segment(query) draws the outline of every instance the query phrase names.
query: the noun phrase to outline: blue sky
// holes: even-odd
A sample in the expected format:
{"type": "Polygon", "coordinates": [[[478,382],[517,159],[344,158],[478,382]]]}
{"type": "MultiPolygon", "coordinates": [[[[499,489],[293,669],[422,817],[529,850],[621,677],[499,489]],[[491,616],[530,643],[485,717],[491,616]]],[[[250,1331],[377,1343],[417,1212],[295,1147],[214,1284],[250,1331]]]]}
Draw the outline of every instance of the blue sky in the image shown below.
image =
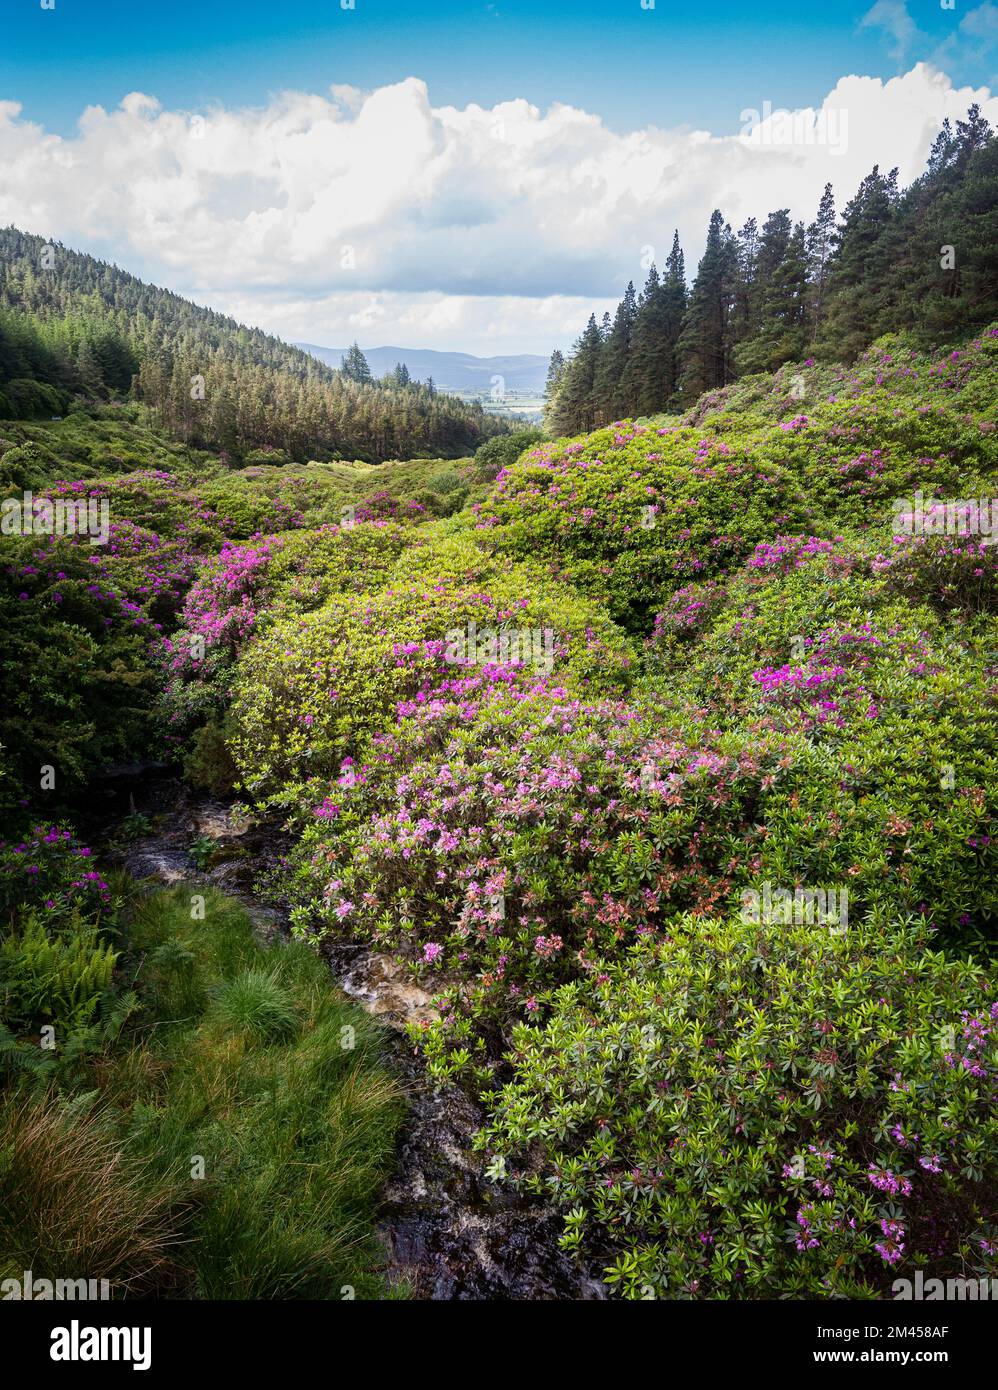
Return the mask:
{"type": "MultiPolygon", "coordinates": [[[[332,0],[59,0],[50,12],[31,0],[6,0],[0,56],[0,98],[21,101],[24,117],[67,135],[86,105],[114,107],[127,92],[141,89],[173,108],[256,106],[284,87],[323,92],[334,82],[375,88],[415,74],[427,82],[434,105],[496,102],[519,96],[543,107],[557,100],[595,112],[614,130],[689,123],[723,134],[738,129],[738,112],[767,98],[786,107],[805,106],[820,98],[844,72],[890,77],[947,40],[972,4],[959,0],[949,12],[936,0],[909,0],[906,11],[921,38],[899,56],[894,40],[880,27],[860,24],[872,0],[710,0],[657,0],[651,12],[636,0],[358,0],[352,12],[332,0]]],[[[948,71],[955,83],[989,81],[994,71],[993,54],[976,57],[965,47],[948,71]]]]}
{"type": "Polygon", "coordinates": [[[0,54],[0,225],[10,223],[113,261],[135,274],[292,340],[461,350],[486,355],[569,347],[591,311],[611,310],[631,277],[640,285],[651,260],[661,265],[677,228],[693,275],[712,208],[720,207],[733,226],[781,207],[809,222],[827,180],[841,209],[874,163],[899,167],[903,184],[918,176],[942,118],[959,119],[975,99],[998,128],[998,0],[862,0],[654,0],[654,10],[630,0],[357,0],[353,11],[332,0],[122,0],[4,0],[0,54]],[[767,109],[826,121],[826,137],[782,139],[776,122],[753,142],[745,112],[767,109]]]}

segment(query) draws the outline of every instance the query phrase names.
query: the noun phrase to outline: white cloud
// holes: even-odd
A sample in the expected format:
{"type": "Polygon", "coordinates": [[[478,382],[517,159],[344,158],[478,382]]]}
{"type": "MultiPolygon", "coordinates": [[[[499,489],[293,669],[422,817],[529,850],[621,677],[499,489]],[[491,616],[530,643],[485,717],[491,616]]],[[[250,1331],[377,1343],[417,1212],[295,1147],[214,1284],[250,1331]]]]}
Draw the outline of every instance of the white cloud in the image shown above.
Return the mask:
{"type": "Polygon", "coordinates": [[[824,183],[832,180],[841,207],[873,164],[899,165],[902,183],[918,175],[942,117],[960,118],[975,99],[998,124],[998,100],[986,89],[956,89],[939,69],[922,63],[892,80],[844,76],[788,144],[782,141],[787,119],[773,112],[750,137],[654,127],[617,135],[591,113],[559,104],[543,112],[521,99],[494,106],[433,107],[424,83],[414,78],[370,92],[336,86],[328,97],[287,91],[257,110],[166,111],[150,96],[132,92],[115,111],[88,107],[73,138],[58,137],[21,118],[17,103],[0,102],[0,219],[114,260],[143,277],[292,338],[340,346],[352,339],[483,352],[546,351],[575,337],[589,313],[614,303],[629,277],[640,282],[642,250],[649,245],[661,266],[677,226],[693,272],[711,210],[718,205],[732,224],[786,205],[797,219],[811,220],[824,183]]]}

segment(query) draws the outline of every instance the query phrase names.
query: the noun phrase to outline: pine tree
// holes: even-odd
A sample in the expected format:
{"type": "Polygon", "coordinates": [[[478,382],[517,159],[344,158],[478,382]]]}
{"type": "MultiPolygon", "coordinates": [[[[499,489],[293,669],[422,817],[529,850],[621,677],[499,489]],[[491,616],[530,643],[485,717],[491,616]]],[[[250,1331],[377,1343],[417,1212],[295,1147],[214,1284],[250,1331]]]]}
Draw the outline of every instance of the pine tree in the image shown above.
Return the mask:
{"type": "Polygon", "coordinates": [[[886,277],[879,330],[911,328],[926,346],[944,343],[998,316],[998,142],[983,130],[977,109],[972,106],[966,122],[958,122],[956,135],[946,126],[934,145],[927,171],[902,197],[889,248],[890,264],[886,277]]]}
{"type": "Polygon", "coordinates": [[[746,334],[734,355],[739,372],[771,371],[785,361],[800,355],[805,336],[807,281],[806,236],[803,224],[792,225],[788,208],[769,214],[759,236],[754,279],[749,295],[746,334]]]}
{"type": "Polygon", "coordinates": [[[959,170],[963,171],[976,152],[984,148],[993,136],[989,122],[981,114],[980,105],[974,102],[968,110],[967,121],[957,120],[956,139],[956,165],[959,170]]]}
{"type": "Polygon", "coordinates": [[[655,373],[655,366],[662,335],[662,327],[660,321],[662,301],[660,281],[656,266],[652,264],[644,287],[637,303],[628,358],[619,385],[623,416],[637,416],[647,412],[647,403],[655,373]]]}
{"type": "Polygon", "coordinates": [[[555,434],[572,434],[590,430],[595,427],[597,408],[594,387],[602,349],[602,337],[594,315],[591,315],[585,330],[575,345],[574,352],[567,366],[550,414],[551,428],[555,434]]]}
{"type": "Polygon", "coordinates": [[[735,302],[732,315],[732,334],[736,344],[745,339],[751,331],[751,318],[753,298],[757,281],[757,265],[759,249],[758,225],[755,217],[750,217],[744,224],[737,234],[737,277],[735,293],[735,302]]]}
{"type": "Polygon", "coordinates": [[[683,252],[676,231],[663,275],[659,276],[655,265],[651,267],[637,309],[632,338],[631,352],[621,383],[624,416],[644,416],[664,411],[676,404],[678,381],[677,346],[686,310],[687,292],[683,252]]]}
{"type": "Polygon", "coordinates": [[[342,376],[349,380],[368,385],[373,379],[369,365],[356,340],[345,354],[341,363],[340,370],[342,376]]]}
{"type": "Polygon", "coordinates": [[[391,373],[386,374],[382,384],[394,388],[403,389],[411,385],[411,378],[407,364],[397,362],[391,373]]]}
{"type": "Polygon", "coordinates": [[[684,253],[681,248],[677,229],[674,233],[672,246],[661,284],[663,334],[657,375],[653,385],[654,409],[668,408],[676,403],[680,384],[679,343],[688,308],[689,293],[686,282],[684,253]]]}
{"type": "Polygon", "coordinates": [[[732,343],[731,322],[737,282],[737,253],[735,240],[720,211],[715,210],[710,219],[706,248],[698,267],[678,348],[681,359],[681,386],[684,396],[691,397],[724,385],[732,378],[732,343]]]}
{"type": "Polygon", "coordinates": [[[544,399],[546,403],[552,402],[558,392],[566,367],[566,361],[563,354],[560,350],[556,349],[552,353],[548,368],[544,392],[544,399]]]}
{"type": "Polygon", "coordinates": [[[81,385],[86,395],[97,397],[104,395],[105,386],[100,359],[89,339],[84,339],[80,346],[76,361],[76,370],[81,385]]]}
{"type": "Polygon", "coordinates": [[[808,277],[809,341],[813,343],[819,334],[824,318],[829,266],[835,242],[836,222],[833,189],[831,183],[826,183],[819,205],[815,220],[807,229],[806,238],[807,271],[808,277]]]}
{"type": "Polygon", "coordinates": [[[828,308],[818,344],[828,355],[853,358],[877,335],[883,308],[889,298],[887,287],[893,251],[891,233],[899,205],[896,168],[885,177],[875,165],[845,209],[842,224],[837,232],[835,249],[830,265],[828,281],[828,308]]]}
{"type": "Polygon", "coordinates": [[[764,319],[760,329],[760,337],[766,348],[765,369],[773,371],[784,362],[803,358],[808,336],[808,269],[806,228],[802,222],[798,222],[793,228],[778,266],[774,270],[763,304],[764,319]]]}
{"type": "Polygon", "coordinates": [[[599,422],[606,423],[620,417],[625,412],[626,404],[620,387],[628,364],[637,310],[636,298],[633,282],[629,282],[624,296],[619,305],[609,332],[605,337],[594,384],[594,389],[599,422]]]}

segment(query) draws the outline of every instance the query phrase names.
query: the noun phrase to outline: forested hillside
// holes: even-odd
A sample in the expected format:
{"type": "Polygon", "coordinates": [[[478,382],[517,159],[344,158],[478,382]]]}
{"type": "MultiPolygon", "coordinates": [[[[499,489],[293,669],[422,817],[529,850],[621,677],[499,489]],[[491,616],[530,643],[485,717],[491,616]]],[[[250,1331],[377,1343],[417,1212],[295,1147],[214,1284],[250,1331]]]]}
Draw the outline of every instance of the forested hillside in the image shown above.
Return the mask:
{"type": "Polygon", "coordinates": [[[555,434],[567,433],[678,406],[747,374],[772,370],[791,360],[851,361],[879,334],[907,330],[922,347],[956,341],[998,317],[998,141],[975,105],[954,130],[947,120],[932,147],[925,173],[904,191],[898,188],[898,171],[873,168],[837,219],[833,186],[827,184],[812,223],[793,222],[787,208],[772,211],[760,225],[754,216],[734,233],[718,209],[710,219],[706,247],[691,288],[687,289],[683,254],[676,234],[663,274],[653,264],[640,296],[630,283],[613,319],[591,317],[569,361],[554,353],[548,377],[548,421],[555,434]]]}
{"type": "Polygon", "coordinates": [[[174,439],[241,459],[252,450],[282,452],[291,460],[354,458],[378,461],[392,457],[465,455],[505,426],[483,411],[418,383],[374,382],[367,373],[335,372],[304,351],[142,281],[116,267],[11,227],[0,230],[0,418],[46,417],[65,413],[75,397],[97,401],[130,395],[152,408],[157,424],[174,439]]]}

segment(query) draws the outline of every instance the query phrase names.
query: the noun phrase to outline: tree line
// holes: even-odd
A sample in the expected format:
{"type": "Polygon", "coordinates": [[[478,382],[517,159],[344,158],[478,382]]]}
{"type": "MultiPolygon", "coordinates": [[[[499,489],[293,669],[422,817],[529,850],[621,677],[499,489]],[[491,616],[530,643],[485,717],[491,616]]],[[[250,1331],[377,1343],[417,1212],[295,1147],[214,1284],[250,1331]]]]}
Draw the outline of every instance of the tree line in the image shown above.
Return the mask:
{"type": "Polygon", "coordinates": [[[832,184],[826,185],[812,223],[793,222],[788,208],[772,211],[761,225],[752,217],[735,233],[717,209],[710,218],[705,249],[689,289],[677,232],[663,274],[652,264],[640,295],[630,282],[614,316],[591,317],[569,358],[554,352],[548,372],[545,420],[555,435],[584,432],[613,420],[675,409],[746,374],[775,370],[783,363],[811,356],[821,360],[853,360],[872,340],[887,332],[909,331],[922,347],[958,340],[998,318],[998,140],[975,104],[954,128],[947,119],[933,144],[924,174],[902,192],[896,168],[884,175],[876,165],[837,219],[832,184]]]}
{"type": "Polygon", "coordinates": [[[147,403],[164,431],[195,447],[223,451],[238,460],[251,450],[279,450],[296,460],[464,455],[506,427],[498,418],[427,383],[413,382],[404,366],[376,382],[356,344],[339,372],[275,337],[144,282],[110,264],[11,227],[0,229],[0,418],[61,414],[77,396],[94,401],[130,397],[147,403]]]}

